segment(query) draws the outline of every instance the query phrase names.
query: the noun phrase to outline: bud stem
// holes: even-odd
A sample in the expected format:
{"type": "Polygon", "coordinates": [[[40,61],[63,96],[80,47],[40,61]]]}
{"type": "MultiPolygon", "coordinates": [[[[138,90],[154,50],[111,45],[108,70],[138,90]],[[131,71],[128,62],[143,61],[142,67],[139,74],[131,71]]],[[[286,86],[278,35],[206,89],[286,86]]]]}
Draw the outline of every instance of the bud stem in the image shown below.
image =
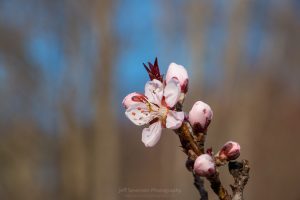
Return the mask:
{"type": "MultiPolygon", "coordinates": [[[[205,152],[204,145],[205,141],[206,131],[202,133],[194,133],[190,124],[187,120],[184,120],[181,127],[179,129],[175,130],[176,134],[179,136],[182,147],[185,153],[189,156],[188,159],[193,160],[195,160],[195,153],[198,157],[199,156],[205,152]]],[[[221,183],[218,172],[217,171],[214,175],[207,178],[210,183],[211,183],[211,187],[215,193],[216,193],[220,200],[231,200],[231,198],[227,191],[223,186],[221,183]]],[[[194,184],[198,190],[201,196],[201,198],[205,199],[205,191],[207,195],[207,193],[205,189],[203,183],[202,185],[198,185],[194,184]]]]}
{"type": "Polygon", "coordinates": [[[189,122],[185,120],[182,124],[182,125],[179,129],[175,130],[176,134],[179,136],[181,144],[183,148],[185,153],[188,154],[188,151],[191,150],[198,156],[202,154],[201,151],[198,146],[194,140],[189,122]]]}
{"type": "Polygon", "coordinates": [[[196,133],[194,133],[196,142],[199,149],[200,149],[200,153],[203,154],[205,153],[205,147],[204,147],[206,136],[206,131],[202,132],[196,133]]]}
{"type": "Polygon", "coordinates": [[[220,200],[231,200],[231,198],[227,191],[223,186],[221,183],[219,176],[219,174],[217,171],[213,176],[207,177],[208,181],[211,183],[211,187],[213,190],[218,196],[220,200]]]}
{"type": "Polygon", "coordinates": [[[243,200],[243,192],[244,188],[248,181],[249,177],[249,173],[250,169],[249,165],[249,161],[245,160],[240,161],[242,162],[234,161],[229,162],[228,166],[230,174],[232,175],[234,179],[234,183],[231,187],[233,194],[232,200],[243,200]]]}

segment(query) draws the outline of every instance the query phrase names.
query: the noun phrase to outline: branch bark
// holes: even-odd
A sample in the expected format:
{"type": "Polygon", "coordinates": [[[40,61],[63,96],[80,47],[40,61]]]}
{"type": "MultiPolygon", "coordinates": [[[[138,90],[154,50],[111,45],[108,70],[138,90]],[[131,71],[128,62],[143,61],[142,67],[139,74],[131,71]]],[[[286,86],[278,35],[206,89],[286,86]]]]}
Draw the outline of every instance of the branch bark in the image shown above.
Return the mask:
{"type": "MultiPolygon", "coordinates": [[[[206,178],[210,183],[211,187],[214,192],[219,198],[221,200],[243,200],[243,191],[246,184],[249,178],[249,163],[247,160],[243,160],[240,162],[236,161],[232,161],[228,163],[229,172],[234,178],[234,184],[230,185],[233,193],[231,197],[228,192],[222,184],[219,175],[218,171],[212,176],[206,178]]],[[[186,166],[189,171],[193,172],[193,168],[194,162],[198,156],[204,153],[204,147],[206,132],[201,134],[197,133],[195,134],[192,129],[188,121],[185,120],[180,128],[174,131],[179,137],[183,150],[188,156],[186,163],[186,166]]],[[[193,173],[194,179],[194,185],[198,191],[200,195],[200,200],[204,200],[208,199],[208,195],[205,189],[204,184],[204,180],[198,176],[193,173]]],[[[226,164],[226,162],[222,162],[218,160],[218,157],[215,157],[217,167],[220,167],[226,164]]]]}
{"type": "Polygon", "coordinates": [[[201,155],[201,153],[200,149],[195,141],[195,140],[192,133],[192,129],[188,121],[185,120],[182,124],[182,125],[179,129],[175,130],[176,134],[178,135],[183,149],[186,154],[188,155],[189,150],[190,151],[194,152],[197,156],[201,155]]]}
{"type": "Polygon", "coordinates": [[[234,180],[234,184],[232,185],[230,185],[233,192],[233,195],[232,200],[243,200],[243,192],[244,188],[248,181],[249,177],[249,170],[250,172],[249,161],[247,160],[243,160],[240,162],[236,161],[232,162],[229,162],[228,166],[230,174],[233,176],[234,180]]]}
{"type": "MultiPolygon", "coordinates": [[[[192,128],[188,120],[186,118],[179,129],[175,130],[175,132],[179,137],[184,153],[188,156],[186,163],[187,169],[193,173],[194,179],[194,185],[197,189],[200,195],[200,200],[207,200],[208,196],[207,192],[204,186],[204,180],[193,172],[193,166],[196,159],[200,155],[205,153],[205,141],[207,133],[206,129],[198,132],[192,128]]],[[[230,196],[228,192],[222,184],[219,176],[219,172],[217,171],[212,176],[206,177],[209,182],[211,187],[214,192],[219,198],[221,200],[243,200],[243,191],[246,184],[249,178],[249,163],[247,160],[243,160],[240,162],[236,161],[232,161],[228,163],[229,172],[234,178],[234,184],[230,185],[233,192],[233,196],[230,196]]],[[[220,160],[217,156],[213,156],[214,158],[216,167],[220,167],[225,165],[228,162],[220,160]]],[[[178,103],[175,110],[182,111],[182,104],[178,103]]]]}
{"type": "Polygon", "coordinates": [[[231,198],[227,191],[223,186],[221,182],[219,177],[219,173],[217,171],[213,176],[209,177],[207,177],[208,181],[211,183],[211,187],[215,193],[219,198],[221,200],[231,200],[231,198]]]}
{"type": "MultiPolygon", "coordinates": [[[[188,121],[185,120],[182,125],[179,129],[175,130],[175,132],[179,137],[183,150],[188,156],[186,163],[186,166],[188,170],[192,172],[195,159],[200,155],[203,153],[201,149],[197,144],[197,143],[193,135],[193,132],[191,127],[188,121]]],[[[204,182],[203,179],[193,173],[194,179],[194,185],[198,191],[200,195],[200,200],[208,200],[208,194],[204,186],[204,182]]]]}
{"type": "Polygon", "coordinates": [[[199,176],[198,176],[194,173],[193,172],[194,180],[194,185],[197,189],[199,192],[200,196],[200,200],[208,200],[208,194],[204,187],[204,180],[199,176]]]}

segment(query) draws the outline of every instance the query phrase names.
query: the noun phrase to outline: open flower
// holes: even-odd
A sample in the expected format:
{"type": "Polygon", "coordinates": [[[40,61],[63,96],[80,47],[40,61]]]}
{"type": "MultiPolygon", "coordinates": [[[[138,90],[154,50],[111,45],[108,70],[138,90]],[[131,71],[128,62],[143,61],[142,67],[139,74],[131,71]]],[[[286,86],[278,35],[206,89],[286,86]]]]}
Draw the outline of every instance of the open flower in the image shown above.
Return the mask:
{"type": "Polygon", "coordinates": [[[154,79],[147,82],[145,86],[145,95],[140,94],[136,93],[132,93],[126,96],[123,101],[123,104],[127,109],[125,113],[128,118],[135,124],[140,126],[141,125],[150,124],[149,128],[144,128],[142,134],[142,141],[146,147],[151,147],[155,145],[158,141],[160,139],[162,128],[176,129],[180,127],[184,118],[184,113],[175,111],[174,108],[175,104],[177,103],[180,96],[181,87],[179,81],[174,78],[168,81],[165,86],[160,80],[154,79]]]}

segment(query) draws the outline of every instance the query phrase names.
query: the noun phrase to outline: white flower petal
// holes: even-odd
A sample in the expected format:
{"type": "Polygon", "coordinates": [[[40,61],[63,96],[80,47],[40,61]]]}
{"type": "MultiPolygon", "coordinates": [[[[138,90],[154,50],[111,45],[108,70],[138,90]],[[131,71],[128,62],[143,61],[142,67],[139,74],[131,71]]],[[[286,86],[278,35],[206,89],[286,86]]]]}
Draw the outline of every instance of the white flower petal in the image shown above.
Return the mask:
{"type": "Polygon", "coordinates": [[[144,125],[148,123],[153,119],[153,115],[150,114],[148,108],[144,103],[136,103],[130,106],[129,106],[125,113],[128,118],[135,124],[139,126],[144,125]]]}
{"type": "Polygon", "coordinates": [[[134,104],[139,103],[141,102],[139,101],[134,101],[133,97],[137,97],[141,96],[142,97],[143,95],[136,92],[134,92],[129,94],[123,99],[122,103],[124,107],[124,108],[128,109],[127,108],[134,104]]]}
{"type": "Polygon", "coordinates": [[[161,105],[161,101],[163,96],[163,84],[159,81],[155,79],[151,81],[148,81],[145,86],[145,96],[147,96],[149,101],[158,105],[161,105]]]}
{"type": "Polygon", "coordinates": [[[162,122],[158,121],[149,126],[149,128],[144,128],[142,134],[142,141],[145,145],[147,147],[153,147],[159,140],[161,135],[162,129],[161,123],[162,122]]]}
{"type": "MultiPolygon", "coordinates": [[[[167,69],[166,80],[167,82],[173,78],[175,77],[179,80],[181,87],[181,89],[186,90],[187,90],[188,82],[188,75],[186,69],[185,70],[184,66],[176,64],[177,63],[171,63],[169,66],[168,71],[167,69]]],[[[185,93],[188,91],[182,91],[185,93]]]]}
{"type": "Polygon", "coordinates": [[[175,129],[179,128],[181,126],[184,119],[184,112],[180,112],[169,110],[168,115],[167,113],[166,124],[166,128],[175,129]]]}
{"type": "Polygon", "coordinates": [[[180,96],[181,90],[180,84],[178,80],[176,78],[172,78],[169,82],[168,81],[164,90],[164,94],[165,100],[168,106],[171,107],[175,106],[175,105],[178,101],[180,96]]]}

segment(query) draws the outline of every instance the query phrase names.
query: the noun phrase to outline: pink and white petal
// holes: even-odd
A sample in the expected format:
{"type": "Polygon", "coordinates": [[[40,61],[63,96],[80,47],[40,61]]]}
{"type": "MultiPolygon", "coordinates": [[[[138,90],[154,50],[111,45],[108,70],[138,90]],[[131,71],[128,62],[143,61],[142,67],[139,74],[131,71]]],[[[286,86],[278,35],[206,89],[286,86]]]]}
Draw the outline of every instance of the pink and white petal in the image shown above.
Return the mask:
{"type": "Polygon", "coordinates": [[[149,101],[158,105],[160,105],[163,95],[163,84],[159,81],[155,79],[151,80],[153,81],[148,81],[145,86],[145,96],[149,98],[148,99],[149,101]]]}
{"type": "Polygon", "coordinates": [[[147,105],[146,105],[143,103],[136,103],[132,105],[128,107],[128,108],[125,112],[126,116],[135,124],[139,126],[144,125],[148,123],[153,119],[153,115],[149,112],[147,105]]]}
{"type": "Polygon", "coordinates": [[[184,119],[184,112],[180,112],[169,110],[168,115],[167,113],[166,124],[166,128],[174,129],[178,129],[181,126],[184,119]]]}
{"type": "Polygon", "coordinates": [[[166,80],[167,82],[173,78],[176,77],[179,81],[181,86],[182,86],[188,83],[185,82],[188,82],[188,75],[186,70],[184,66],[176,64],[177,63],[171,63],[168,68],[166,76],[166,80]]]}
{"type": "Polygon", "coordinates": [[[158,121],[149,126],[148,128],[144,128],[142,134],[142,141],[145,145],[147,147],[153,147],[159,140],[161,135],[162,129],[161,123],[162,122],[158,121]]]}
{"type": "Polygon", "coordinates": [[[172,108],[178,101],[180,96],[181,90],[180,84],[178,80],[176,78],[172,78],[169,82],[168,81],[164,90],[164,94],[165,100],[168,106],[172,108]]]}
{"type": "Polygon", "coordinates": [[[123,99],[122,104],[125,109],[126,109],[130,106],[137,103],[141,103],[139,101],[135,101],[134,98],[135,97],[143,96],[143,95],[136,92],[134,92],[129,94],[123,99]]]}

